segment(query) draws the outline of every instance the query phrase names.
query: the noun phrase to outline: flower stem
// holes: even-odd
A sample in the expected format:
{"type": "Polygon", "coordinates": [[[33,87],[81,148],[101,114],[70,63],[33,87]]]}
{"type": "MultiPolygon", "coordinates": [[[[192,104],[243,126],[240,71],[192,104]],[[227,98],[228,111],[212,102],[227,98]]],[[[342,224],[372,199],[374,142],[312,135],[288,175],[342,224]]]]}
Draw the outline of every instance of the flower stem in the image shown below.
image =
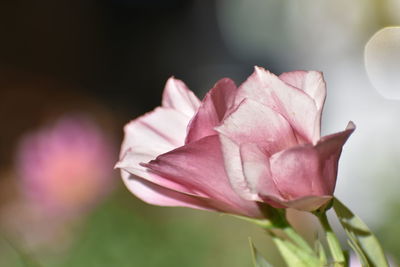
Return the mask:
{"type": "Polygon", "coordinates": [[[275,229],[279,229],[284,232],[289,239],[300,249],[306,253],[310,255],[314,255],[315,253],[311,247],[300,234],[296,232],[296,231],[288,221],[286,218],[286,210],[274,210],[274,212],[270,212],[271,219],[270,224],[265,227],[264,227],[270,234],[274,232],[270,231],[270,230],[275,229]]]}
{"type": "Polygon", "coordinates": [[[301,236],[289,225],[282,229],[285,234],[296,244],[305,251],[310,254],[314,254],[314,252],[308,243],[304,240],[302,236],[301,236]]]}
{"type": "Polygon", "coordinates": [[[334,266],[345,266],[346,262],[344,254],[339,241],[332,229],[330,225],[325,211],[320,213],[316,214],[324,230],[326,235],[326,239],[332,256],[334,260],[334,266]]]}

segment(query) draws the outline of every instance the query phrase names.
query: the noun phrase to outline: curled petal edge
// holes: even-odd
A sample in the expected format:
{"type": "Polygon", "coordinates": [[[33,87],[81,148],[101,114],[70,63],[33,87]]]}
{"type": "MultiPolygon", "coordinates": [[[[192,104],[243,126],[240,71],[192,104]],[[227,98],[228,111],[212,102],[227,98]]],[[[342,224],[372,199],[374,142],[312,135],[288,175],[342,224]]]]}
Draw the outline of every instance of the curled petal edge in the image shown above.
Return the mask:
{"type": "Polygon", "coordinates": [[[292,200],[287,201],[287,200],[280,199],[273,196],[263,196],[263,199],[272,206],[278,208],[292,208],[297,210],[311,212],[316,210],[327,203],[328,202],[334,197],[332,196],[307,196],[292,200]]]}

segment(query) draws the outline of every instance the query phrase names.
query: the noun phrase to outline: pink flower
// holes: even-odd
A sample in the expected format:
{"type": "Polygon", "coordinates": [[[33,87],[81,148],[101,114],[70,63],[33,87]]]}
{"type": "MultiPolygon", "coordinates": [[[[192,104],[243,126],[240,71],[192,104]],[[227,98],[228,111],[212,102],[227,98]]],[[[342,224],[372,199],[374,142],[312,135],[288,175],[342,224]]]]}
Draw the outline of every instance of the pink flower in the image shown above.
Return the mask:
{"type": "Polygon", "coordinates": [[[336,182],[338,162],[344,144],[356,126],[351,121],[345,131],[320,138],[320,120],[326,93],[325,84],[321,73],[313,71],[296,71],[282,74],[278,77],[262,68],[256,67],[254,72],[238,89],[230,79],[222,79],[210,90],[201,103],[182,81],[172,78],[168,80],[163,95],[162,106],[132,121],[125,126],[125,138],[122,145],[120,161],[116,164],[122,171],[122,176],[127,188],[147,203],[164,206],[180,206],[219,211],[253,217],[263,217],[259,204],[266,203],[274,207],[289,207],[301,210],[312,211],[324,204],[332,197],[336,182]]]}
{"type": "Polygon", "coordinates": [[[112,176],[111,170],[114,150],[108,138],[104,135],[93,121],[79,117],[66,117],[59,120],[53,125],[42,128],[23,137],[17,151],[16,166],[21,182],[21,188],[24,195],[30,203],[35,205],[47,214],[60,214],[64,215],[81,211],[93,204],[110,189],[112,176]]]}

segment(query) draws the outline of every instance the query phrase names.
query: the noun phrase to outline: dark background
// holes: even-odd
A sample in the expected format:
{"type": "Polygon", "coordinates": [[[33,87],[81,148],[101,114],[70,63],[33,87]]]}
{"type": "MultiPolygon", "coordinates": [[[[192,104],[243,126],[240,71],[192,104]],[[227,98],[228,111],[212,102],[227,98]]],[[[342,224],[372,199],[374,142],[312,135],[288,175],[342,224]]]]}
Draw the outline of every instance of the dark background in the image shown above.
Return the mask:
{"type": "MultiPolygon", "coordinates": [[[[0,221],[9,221],[17,226],[24,217],[22,209],[10,216],[7,212],[18,199],[18,180],[15,153],[20,141],[26,134],[51,124],[64,115],[82,114],[91,116],[112,139],[116,148],[115,161],[118,157],[118,149],[123,137],[123,125],[134,118],[160,105],[162,91],[168,78],[174,76],[183,80],[200,98],[221,77],[231,77],[238,82],[243,81],[252,71],[253,66],[263,62],[246,62],[237,58],[227,49],[218,26],[215,1],[187,0],[107,0],[96,1],[62,0],[22,1],[0,1],[0,221]]],[[[24,240],[23,236],[32,234],[37,224],[33,225],[28,221],[21,236],[0,227],[0,265],[20,267],[30,262],[42,266],[241,266],[251,263],[247,240],[247,235],[258,231],[248,224],[215,214],[185,209],[168,209],[150,206],[135,198],[123,186],[117,170],[112,177],[117,189],[105,200],[99,201],[98,206],[80,218],[80,224],[67,236],[73,236],[72,243],[65,249],[64,239],[59,240],[58,231],[54,243],[42,245],[44,249],[31,248],[24,240]]],[[[47,224],[51,218],[39,220],[39,224],[47,224]]]]}
{"type": "Polygon", "coordinates": [[[231,77],[238,82],[243,81],[251,72],[254,64],[267,65],[271,71],[279,71],[279,66],[270,62],[245,62],[235,57],[227,48],[221,36],[217,22],[215,1],[185,0],[154,1],[114,0],[91,1],[63,0],[53,1],[49,0],[29,1],[18,0],[16,1],[1,1],[0,6],[0,125],[7,125],[0,136],[1,162],[9,162],[13,141],[21,133],[52,116],[75,109],[85,109],[94,104],[99,105],[115,114],[113,121],[119,126],[138,115],[159,105],[161,93],[167,79],[172,75],[185,81],[190,88],[201,96],[221,77],[231,77]]]}
{"type": "MultiPolygon", "coordinates": [[[[1,6],[1,66],[5,71],[22,72],[19,77],[27,75],[46,77],[73,86],[77,86],[99,98],[113,108],[127,108],[132,111],[136,107],[148,109],[158,104],[157,100],[167,78],[174,75],[183,79],[190,85],[199,86],[198,82],[206,77],[200,77],[202,68],[224,65],[240,65],[241,70],[250,62],[242,62],[234,57],[227,49],[221,36],[217,22],[214,1],[179,0],[159,1],[125,1],[121,0],[97,1],[52,1],[2,1],[1,6]]],[[[252,62],[251,66],[262,62],[252,62]]],[[[228,69],[225,74],[230,74],[228,69]]]]}

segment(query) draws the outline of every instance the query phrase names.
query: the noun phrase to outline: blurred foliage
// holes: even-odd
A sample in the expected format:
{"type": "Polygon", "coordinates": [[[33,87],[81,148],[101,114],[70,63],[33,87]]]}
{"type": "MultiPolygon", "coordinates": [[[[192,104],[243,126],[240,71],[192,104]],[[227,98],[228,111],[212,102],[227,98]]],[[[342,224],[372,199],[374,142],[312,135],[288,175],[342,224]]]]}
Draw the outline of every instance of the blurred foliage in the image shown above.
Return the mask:
{"type": "Polygon", "coordinates": [[[377,236],[381,239],[382,244],[385,250],[394,261],[398,263],[400,262],[400,229],[398,223],[400,220],[400,203],[396,204],[387,209],[391,211],[388,216],[384,219],[382,224],[376,232],[377,236]]]}
{"type": "MultiPolygon", "coordinates": [[[[271,247],[271,242],[260,229],[248,223],[232,217],[215,213],[198,211],[182,208],[167,208],[150,206],[139,201],[124,189],[121,188],[91,214],[85,224],[76,232],[77,238],[69,250],[62,255],[48,255],[35,256],[41,267],[94,266],[98,267],[105,266],[141,266],[146,267],[189,266],[193,267],[214,266],[246,267],[252,265],[251,254],[247,239],[249,235],[265,253],[268,249],[268,255],[278,255],[277,251],[271,247]]],[[[15,249],[3,242],[0,246],[1,255],[0,266],[18,267],[31,265],[21,263],[21,255],[15,249]]],[[[280,264],[280,258],[267,258],[273,263],[280,264]]]]}

